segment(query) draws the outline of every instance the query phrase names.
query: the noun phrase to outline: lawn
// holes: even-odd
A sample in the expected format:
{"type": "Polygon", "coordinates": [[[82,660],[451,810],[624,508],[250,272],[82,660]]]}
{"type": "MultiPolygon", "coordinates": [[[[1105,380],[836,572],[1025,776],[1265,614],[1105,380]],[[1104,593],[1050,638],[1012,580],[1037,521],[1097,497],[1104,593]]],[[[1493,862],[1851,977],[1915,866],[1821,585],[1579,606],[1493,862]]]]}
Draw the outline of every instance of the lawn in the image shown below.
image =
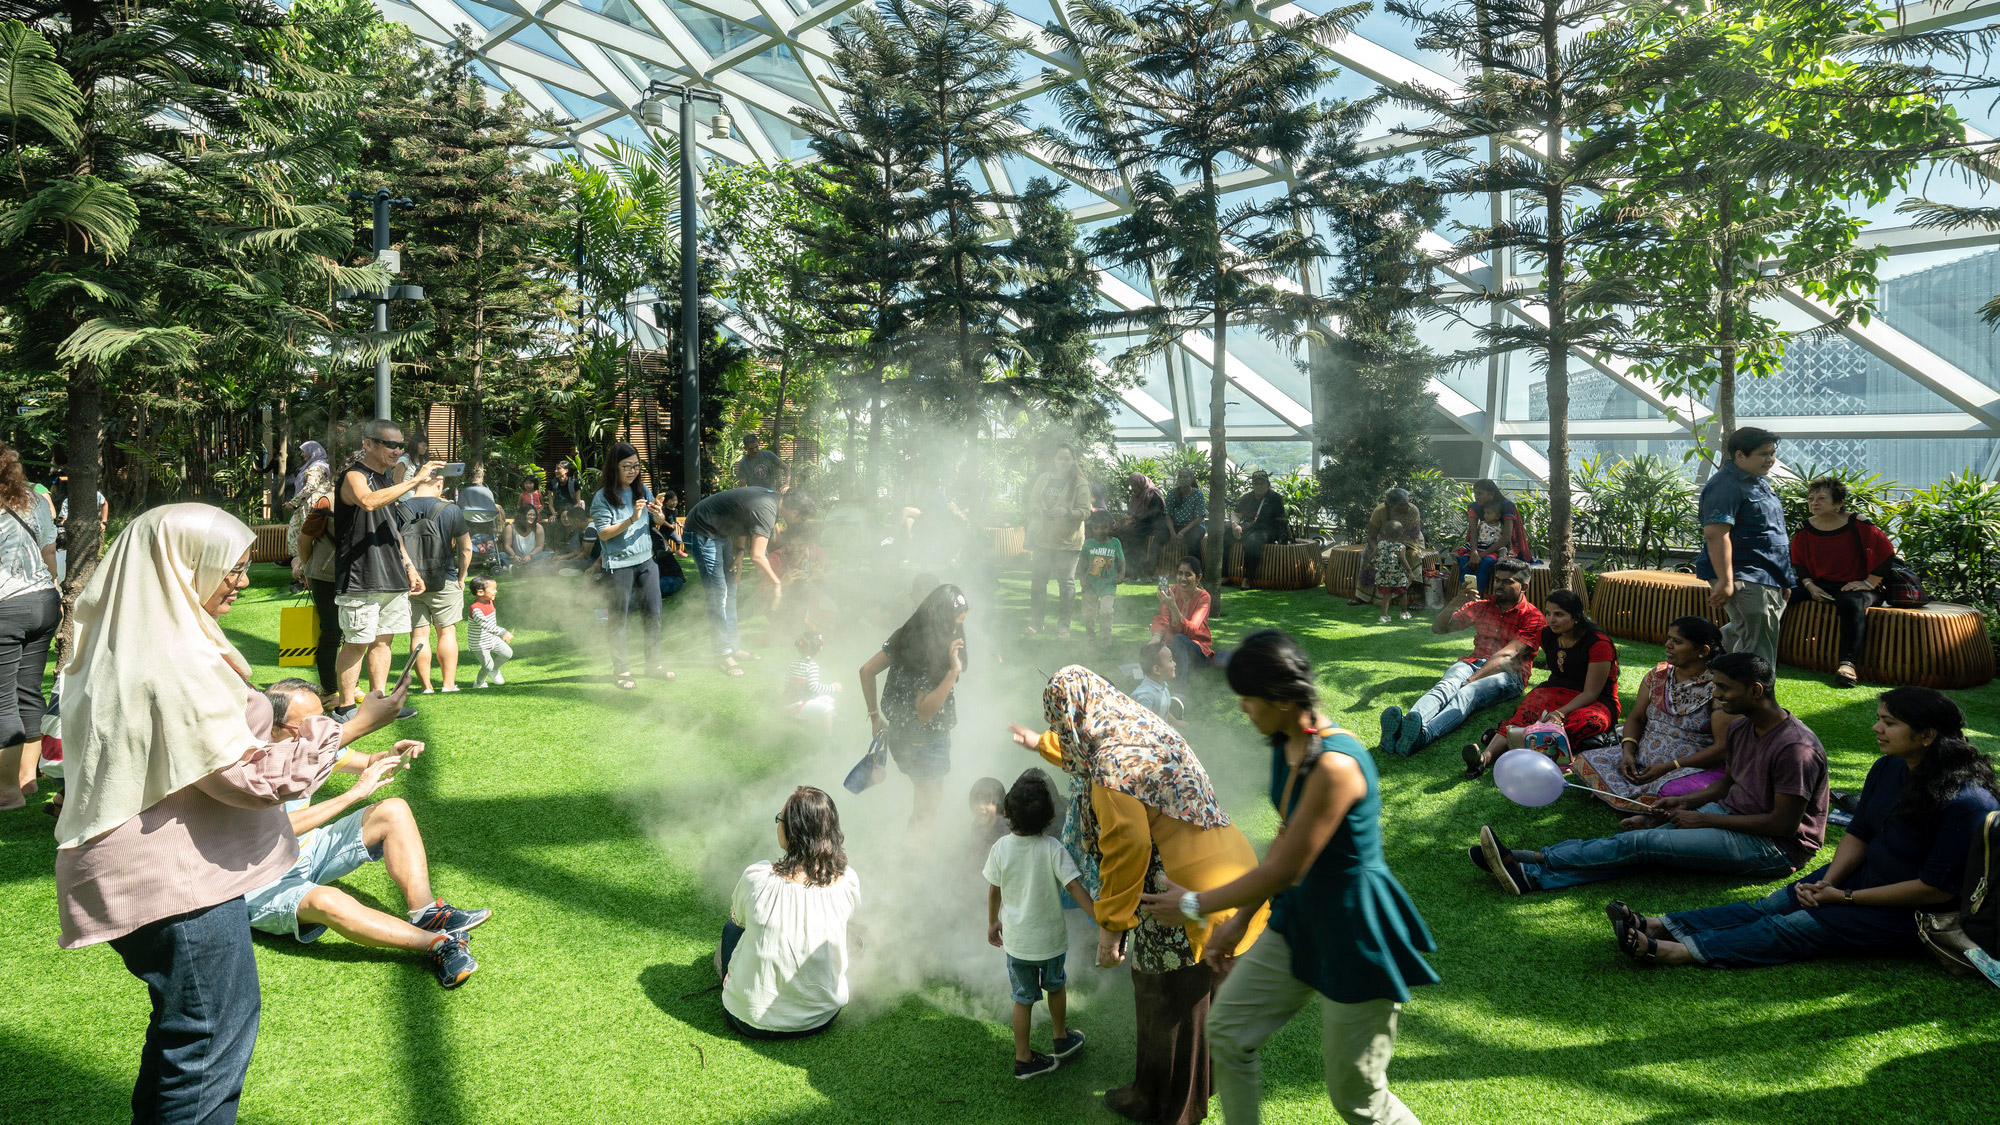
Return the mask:
{"type": "MultiPolygon", "coordinates": [[[[1025,581],[1005,575],[997,606],[975,614],[944,825],[934,845],[911,844],[903,830],[909,789],[899,776],[857,798],[837,787],[865,743],[852,670],[889,630],[855,611],[821,657],[828,676],[846,684],[837,740],[827,747],[771,713],[788,639],[736,680],[707,663],[701,607],[686,594],[670,603],[667,646],[680,680],[615,691],[588,604],[562,584],[502,583],[501,618],[519,633],[504,688],[425,698],[396,735],[426,739],[430,751],[384,792],[415,807],[441,895],[496,912],[472,943],[483,968],[457,992],[440,991],[419,959],[342,942],[257,938],[265,1007],[240,1119],[254,1123],[552,1122],[1112,1122],[1097,1096],[1131,1077],[1130,984],[1072,954],[1072,1020],[1093,1038],[1075,1063],[1031,1084],[1012,1081],[1001,954],[983,945],[983,885],[963,844],[963,793],[980,773],[1010,778],[1032,761],[1005,739],[1006,721],[1039,722],[1039,677],[1073,660],[1110,672],[1135,657],[1152,591],[1127,586],[1115,651],[1077,640],[1021,637],[1025,581]],[[808,782],[836,793],[867,904],[852,1007],[829,1035],[796,1043],[748,1044],[725,1033],[709,961],[736,870],[773,852],[770,818],[791,787],[808,782]]],[[[1751,972],[1636,968],[1614,952],[1600,907],[1611,896],[1650,912],[1741,899],[1763,888],[1713,876],[1668,876],[1522,900],[1504,897],[1464,856],[1481,822],[1522,846],[1612,830],[1612,816],[1581,795],[1535,811],[1511,805],[1485,782],[1461,782],[1455,740],[1381,766],[1389,859],[1437,934],[1439,985],[1421,990],[1404,1012],[1392,1085],[1426,1122],[1992,1122],[2000,1104],[2000,991],[1946,976],[1928,961],[1824,962],[1751,972]]],[[[146,996],[108,947],[58,951],[49,820],[31,808],[0,817],[0,1121],[58,1125],[123,1121],[145,1020],[146,996]]],[[[1420,622],[1377,626],[1372,613],[1318,591],[1229,593],[1218,641],[1276,624],[1311,646],[1332,711],[1372,744],[1380,707],[1414,698],[1470,637],[1434,638],[1420,622]]],[[[1268,756],[1213,680],[1196,698],[1188,732],[1233,813],[1261,848],[1276,824],[1260,791],[1268,756]]],[[[1873,691],[1840,691],[1786,669],[1779,694],[1829,745],[1836,787],[1857,788],[1873,758],[1873,691]]],[[[1308,1013],[1266,1048],[1267,1121],[1324,1123],[1316,1027],[1308,1013]]],[[[276,568],[265,567],[225,624],[265,680],[289,673],[275,668],[279,608],[292,604],[276,568]]],[[[1960,696],[1985,746],[2000,747],[2000,686],[1960,696]]],[[[393,912],[404,906],[377,864],[342,885],[393,912]]],[[[1659,649],[1621,644],[1626,698],[1659,649]]],[[[883,573],[840,593],[850,609],[906,581],[883,573]]]]}

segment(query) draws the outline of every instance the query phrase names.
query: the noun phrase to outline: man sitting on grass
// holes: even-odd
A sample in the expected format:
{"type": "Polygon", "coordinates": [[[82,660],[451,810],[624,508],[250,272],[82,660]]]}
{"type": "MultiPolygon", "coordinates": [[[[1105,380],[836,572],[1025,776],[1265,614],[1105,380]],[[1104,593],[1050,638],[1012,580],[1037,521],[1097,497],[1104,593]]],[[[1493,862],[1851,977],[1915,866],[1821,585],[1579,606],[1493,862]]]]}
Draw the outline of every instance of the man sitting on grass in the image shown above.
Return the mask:
{"type": "MultiPolygon", "coordinates": [[[[432,897],[424,844],[408,804],[393,797],[356,812],[347,811],[375,792],[424,750],[423,742],[403,740],[387,751],[370,754],[345,753],[336,769],[361,775],[345,793],[310,806],[310,794],[288,803],[287,810],[299,843],[299,861],[280,879],[245,895],[253,929],[292,935],[302,942],[315,942],[329,927],[356,944],[425,952],[440,985],[455,989],[479,967],[468,950],[469,930],[488,919],[491,910],[464,911],[432,897]],[[404,919],[365,906],[331,884],[370,861],[382,861],[408,904],[423,903],[404,919]]],[[[273,731],[291,735],[306,719],[324,714],[317,687],[300,679],[287,679],[274,684],[267,694],[273,709],[273,731]]]]}
{"type": "Polygon", "coordinates": [[[1813,858],[1823,844],[1829,803],[1827,754],[1814,733],[1775,701],[1772,666],[1755,653],[1728,653],[1710,661],[1715,706],[1736,718],[1728,729],[1723,778],[1696,793],[1661,799],[1655,826],[1595,839],[1564,841],[1532,852],[1504,848],[1490,827],[1483,826],[1469,857],[1511,894],[1557,889],[1615,878],[1658,866],[1727,873],[1762,882],[1789,874],[1813,858]]]}
{"type": "Polygon", "coordinates": [[[1470,585],[1433,620],[1432,633],[1443,634],[1475,629],[1473,653],[1454,663],[1439,681],[1406,712],[1392,705],[1381,716],[1380,750],[1406,757],[1458,727],[1468,716],[1492,704],[1521,694],[1529,678],[1545,623],[1542,612],[1526,598],[1526,583],[1532,568],[1519,559],[1501,559],[1494,564],[1485,598],[1476,598],[1470,585]]]}

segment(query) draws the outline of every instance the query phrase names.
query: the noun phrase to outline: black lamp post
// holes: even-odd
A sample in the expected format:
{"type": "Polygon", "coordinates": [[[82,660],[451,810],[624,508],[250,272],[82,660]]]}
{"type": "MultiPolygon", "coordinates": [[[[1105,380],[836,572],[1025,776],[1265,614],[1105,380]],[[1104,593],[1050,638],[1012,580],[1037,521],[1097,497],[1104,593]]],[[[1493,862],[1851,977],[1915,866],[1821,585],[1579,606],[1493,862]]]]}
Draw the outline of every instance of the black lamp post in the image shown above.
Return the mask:
{"type": "Polygon", "coordinates": [[[683,511],[701,498],[700,463],[700,401],[698,357],[699,318],[697,226],[694,103],[702,100],[718,107],[711,123],[711,138],[727,139],[731,125],[719,92],[655,80],[648,85],[637,111],[648,126],[662,129],[667,124],[663,98],[679,97],[680,199],[682,338],[681,434],[684,454],[683,511]]]}
{"type": "MultiPolygon", "coordinates": [[[[341,299],[368,300],[374,305],[374,329],[384,346],[377,360],[375,391],[375,417],[386,420],[391,418],[391,362],[386,341],[389,326],[388,303],[394,300],[423,300],[424,294],[421,286],[387,286],[369,294],[343,288],[337,295],[341,299]]],[[[390,249],[389,206],[410,207],[415,202],[408,198],[393,198],[386,188],[370,193],[350,190],[348,198],[355,201],[370,200],[373,204],[373,244],[376,261],[384,262],[390,275],[400,274],[400,254],[390,249]]]]}

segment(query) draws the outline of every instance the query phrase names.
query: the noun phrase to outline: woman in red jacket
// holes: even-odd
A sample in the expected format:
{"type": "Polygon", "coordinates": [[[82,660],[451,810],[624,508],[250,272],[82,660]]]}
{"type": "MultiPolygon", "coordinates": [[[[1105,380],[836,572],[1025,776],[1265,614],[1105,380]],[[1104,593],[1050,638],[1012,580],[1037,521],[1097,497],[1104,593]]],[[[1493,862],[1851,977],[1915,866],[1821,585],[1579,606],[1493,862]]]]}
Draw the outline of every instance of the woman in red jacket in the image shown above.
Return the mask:
{"type": "Polygon", "coordinates": [[[1208,622],[1211,606],[1210,594],[1200,586],[1201,560],[1192,555],[1179,560],[1174,584],[1159,591],[1160,609],[1150,624],[1149,640],[1171,644],[1175,660],[1175,695],[1185,697],[1193,668],[1208,665],[1213,661],[1215,652],[1208,622]]]}
{"type": "Polygon", "coordinates": [[[1808,487],[1809,518],[1790,539],[1791,556],[1799,582],[1792,595],[1792,601],[1815,600],[1832,603],[1838,625],[1838,660],[1836,676],[1842,686],[1852,686],[1858,679],[1854,661],[1864,634],[1866,610],[1877,601],[1884,570],[1895,554],[1894,546],[1879,528],[1847,511],[1848,490],[1842,482],[1830,477],[1813,480],[1808,487]]]}

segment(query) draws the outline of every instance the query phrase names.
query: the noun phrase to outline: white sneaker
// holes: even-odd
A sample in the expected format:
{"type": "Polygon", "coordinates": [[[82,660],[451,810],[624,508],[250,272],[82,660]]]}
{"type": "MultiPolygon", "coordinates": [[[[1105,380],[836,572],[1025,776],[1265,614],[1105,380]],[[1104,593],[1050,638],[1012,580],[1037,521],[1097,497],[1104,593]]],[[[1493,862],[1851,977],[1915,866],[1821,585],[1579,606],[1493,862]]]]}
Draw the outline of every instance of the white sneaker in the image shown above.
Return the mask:
{"type": "Polygon", "coordinates": [[[1388,623],[1390,620],[1389,616],[1385,613],[1378,618],[1378,623],[1388,623]]]}
{"type": "Polygon", "coordinates": [[[494,685],[504,685],[506,682],[502,673],[495,671],[489,678],[489,682],[494,685]]]}
{"type": "Polygon", "coordinates": [[[1400,620],[1409,620],[1412,618],[1412,614],[1407,610],[1403,610],[1400,615],[1400,620]]]}
{"type": "Polygon", "coordinates": [[[472,688],[482,690],[488,688],[489,684],[484,680],[476,680],[472,688]]]}

